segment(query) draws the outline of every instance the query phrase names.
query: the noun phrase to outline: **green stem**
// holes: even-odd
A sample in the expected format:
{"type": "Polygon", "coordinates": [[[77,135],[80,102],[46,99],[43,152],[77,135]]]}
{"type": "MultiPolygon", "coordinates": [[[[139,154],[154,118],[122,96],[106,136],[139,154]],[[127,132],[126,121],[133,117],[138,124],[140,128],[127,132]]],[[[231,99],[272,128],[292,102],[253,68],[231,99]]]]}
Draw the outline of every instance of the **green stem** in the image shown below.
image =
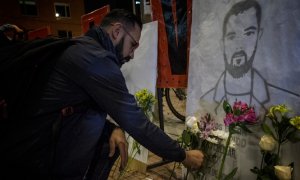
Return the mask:
{"type": "Polygon", "coordinates": [[[189,168],[187,168],[187,171],[185,175],[184,180],[187,180],[189,172],[190,172],[189,168]]]}
{"type": "Polygon", "coordinates": [[[263,154],[260,167],[260,170],[262,170],[263,162],[264,162],[265,152],[263,150],[263,153],[261,154],[263,154]]]}
{"type": "Polygon", "coordinates": [[[229,135],[227,140],[226,143],[222,159],[221,166],[219,170],[217,179],[220,180],[221,180],[223,170],[225,161],[227,155],[228,149],[230,142],[232,134],[229,129],[229,135]]]}
{"type": "Polygon", "coordinates": [[[169,180],[171,180],[172,177],[175,172],[176,165],[176,161],[173,166],[173,168],[171,174],[169,178],[169,180]]]}
{"type": "Polygon", "coordinates": [[[279,140],[277,153],[278,157],[279,157],[280,150],[281,146],[281,142],[279,140]]]}
{"type": "Polygon", "coordinates": [[[134,159],[138,151],[136,150],[135,152],[135,148],[132,147],[131,151],[129,155],[130,158],[129,159],[125,167],[120,173],[117,179],[118,180],[120,180],[126,172],[131,163],[134,159]]]}

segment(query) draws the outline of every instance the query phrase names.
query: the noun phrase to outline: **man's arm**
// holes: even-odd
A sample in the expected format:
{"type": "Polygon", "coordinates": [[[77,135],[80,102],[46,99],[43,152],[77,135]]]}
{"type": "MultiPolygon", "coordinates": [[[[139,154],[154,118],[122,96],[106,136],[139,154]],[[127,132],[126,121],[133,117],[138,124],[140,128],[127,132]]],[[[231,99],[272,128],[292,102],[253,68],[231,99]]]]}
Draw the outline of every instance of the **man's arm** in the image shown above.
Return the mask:
{"type": "Polygon", "coordinates": [[[107,112],[119,125],[123,129],[142,145],[154,153],[166,159],[180,162],[184,161],[185,164],[190,165],[197,165],[196,161],[201,162],[201,158],[193,158],[196,157],[201,157],[201,152],[195,153],[186,153],[184,149],[181,148],[177,141],[173,140],[160,129],[149,121],[142,111],[137,105],[134,96],[129,93],[126,87],[125,80],[120,70],[119,66],[115,64],[115,60],[113,55],[108,55],[105,57],[101,57],[101,51],[94,48],[84,53],[82,51],[83,46],[78,46],[77,49],[73,49],[74,54],[72,54],[73,58],[72,63],[78,63],[77,67],[70,67],[64,70],[69,71],[77,71],[67,73],[72,75],[71,79],[74,79],[89,95],[96,103],[98,105],[99,111],[107,112]],[[97,58],[94,56],[100,56],[97,58]]]}

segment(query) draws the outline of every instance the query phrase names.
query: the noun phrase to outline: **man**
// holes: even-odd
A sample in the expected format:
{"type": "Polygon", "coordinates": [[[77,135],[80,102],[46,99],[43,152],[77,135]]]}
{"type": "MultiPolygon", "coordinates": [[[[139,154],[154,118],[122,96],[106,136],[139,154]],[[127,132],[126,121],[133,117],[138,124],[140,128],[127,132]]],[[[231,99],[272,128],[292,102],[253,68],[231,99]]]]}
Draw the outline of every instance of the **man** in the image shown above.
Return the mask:
{"type": "Polygon", "coordinates": [[[258,39],[262,36],[262,31],[260,23],[261,21],[261,7],[256,1],[252,0],[247,1],[242,1],[233,5],[233,7],[229,10],[224,19],[223,26],[223,36],[222,40],[225,69],[214,88],[205,93],[201,98],[208,101],[212,100],[218,104],[214,111],[217,113],[223,101],[227,99],[232,105],[234,101],[239,100],[246,102],[251,105],[254,106],[257,111],[264,112],[271,103],[275,104],[285,102],[276,102],[278,94],[284,95],[288,98],[299,98],[300,95],[280,87],[278,87],[267,82],[257,70],[253,67],[253,63],[258,43],[258,39]]]}
{"type": "Polygon", "coordinates": [[[204,155],[198,150],[185,151],[173,140],[157,127],[151,123],[137,106],[134,96],[129,94],[120,67],[134,57],[134,51],[138,46],[142,28],[142,24],[133,14],[123,10],[112,10],[103,20],[100,27],[96,27],[88,31],[85,36],[75,39],[75,44],[64,51],[55,66],[41,97],[38,110],[35,114],[35,122],[24,125],[24,131],[19,132],[11,137],[12,141],[21,144],[25,141],[29,142],[32,146],[18,158],[19,152],[15,151],[17,157],[6,157],[8,167],[17,167],[16,171],[22,170],[23,176],[33,179],[30,177],[61,179],[106,179],[112,163],[101,162],[101,159],[114,156],[116,146],[120,150],[123,168],[126,164],[127,158],[127,144],[121,128],[127,132],[142,145],[163,158],[180,162],[191,168],[200,168],[204,155]],[[59,133],[50,132],[38,122],[47,122],[57,116],[53,113],[61,109],[63,118],[58,128],[53,128],[55,132],[59,129],[59,133]],[[54,146],[49,146],[50,142],[43,142],[44,146],[33,146],[47,134],[56,134],[54,146]],[[120,128],[114,128],[105,120],[108,114],[119,124],[120,128]],[[54,153],[48,156],[46,147],[54,148],[54,153]],[[109,151],[102,149],[109,137],[109,151]],[[32,131],[26,133],[28,126],[32,131]],[[31,137],[41,137],[32,140],[31,137]]]}

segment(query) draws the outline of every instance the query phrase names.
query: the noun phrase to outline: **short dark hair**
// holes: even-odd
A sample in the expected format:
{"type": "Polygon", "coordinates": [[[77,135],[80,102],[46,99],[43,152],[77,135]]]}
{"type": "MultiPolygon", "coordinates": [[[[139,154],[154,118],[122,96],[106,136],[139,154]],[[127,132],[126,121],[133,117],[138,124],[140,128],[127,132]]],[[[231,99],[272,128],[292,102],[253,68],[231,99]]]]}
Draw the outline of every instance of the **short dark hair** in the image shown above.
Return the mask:
{"type": "Polygon", "coordinates": [[[135,24],[136,23],[142,30],[142,23],[140,19],[135,15],[133,13],[123,9],[113,9],[111,12],[106,15],[102,21],[100,26],[104,28],[109,26],[112,24],[110,23],[120,22],[125,25],[125,26],[129,28],[133,28],[135,24]]]}
{"type": "Polygon", "coordinates": [[[259,4],[256,0],[246,0],[237,3],[233,5],[231,9],[229,10],[224,19],[223,24],[223,38],[224,38],[226,30],[226,26],[230,16],[234,15],[238,15],[238,14],[243,12],[253,7],[256,9],[256,15],[258,24],[258,28],[260,28],[261,16],[261,8],[259,4]]]}

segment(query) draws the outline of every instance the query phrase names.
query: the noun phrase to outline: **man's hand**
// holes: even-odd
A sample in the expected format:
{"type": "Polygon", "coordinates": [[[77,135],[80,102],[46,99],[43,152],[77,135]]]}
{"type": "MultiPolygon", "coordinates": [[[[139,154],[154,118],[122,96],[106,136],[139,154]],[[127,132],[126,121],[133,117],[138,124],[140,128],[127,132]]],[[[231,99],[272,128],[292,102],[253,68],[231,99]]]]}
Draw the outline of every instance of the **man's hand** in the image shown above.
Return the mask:
{"type": "Polygon", "coordinates": [[[185,167],[193,169],[199,169],[201,166],[203,161],[204,155],[201,151],[197,150],[188,150],[190,151],[186,151],[186,157],[184,161],[182,162],[185,167]]]}
{"type": "Polygon", "coordinates": [[[111,157],[113,156],[115,152],[115,149],[117,146],[120,152],[121,160],[120,170],[124,169],[127,163],[128,159],[128,144],[127,144],[124,132],[119,128],[115,128],[112,133],[109,142],[110,150],[109,157],[111,157]]]}

